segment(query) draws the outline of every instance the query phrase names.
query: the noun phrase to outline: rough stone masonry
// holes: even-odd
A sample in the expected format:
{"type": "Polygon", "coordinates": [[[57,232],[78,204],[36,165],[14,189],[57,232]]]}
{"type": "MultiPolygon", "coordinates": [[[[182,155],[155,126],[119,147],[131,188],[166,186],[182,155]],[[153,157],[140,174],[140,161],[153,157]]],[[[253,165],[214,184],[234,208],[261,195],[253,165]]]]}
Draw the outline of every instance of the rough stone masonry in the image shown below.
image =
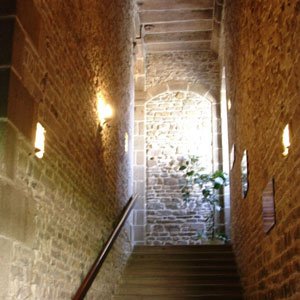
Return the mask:
{"type": "MultiPolygon", "coordinates": [[[[96,257],[122,207],[132,193],[131,148],[129,153],[124,152],[125,134],[128,133],[131,144],[133,126],[132,23],[133,2],[129,1],[58,1],[1,1],[0,17],[1,27],[1,105],[0,134],[1,140],[0,169],[0,196],[1,200],[0,217],[0,299],[70,299],[96,257]],[[115,112],[110,128],[105,127],[100,131],[96,108],[98,92],[112,105],[115,112]],[[43,159],[37,159],[34,155],[33,141],[36,122],[40,122],[46,130],[45,153],[43,159]]],[[[121,273],[130,249],[128,232],[125,230],[88,295],[88,299],[109,299],[121,273]]]]}
{"type": "Polygon", "coordinates": [[[300,2],[285,0],[263,1],[235,1],[226,1],[225,14],[225,65],[227,77],[227,92],[232,104],[229,114],[229,138],[230,146],[235,144],[236,148],[235,163],[231,172],[231,192],[232,238],[246,298],[250,300],[267,299],[300,299],[299,254],[300,222],[299,182],[300,158],[300,100],[300,71],[300,2]],[[271,178],[275,180],[275,204],[276,224],[268,234],[264,234],[262,214],[262,192],[271,178]],[[249,189],[246,199],[242,199],[241,184],[241,162],[242,154],[245,148],[248,152],[249,174],[249,189]],[[287,157],[283,157],[282,134],[286,123],[290,125],[291,146],[287,157]]]}
{"type": "Polygon", "coordinates": [[[208,172],[212,170],[213,163],[212,156],[212,104],[209,100],[194,93],[188,92],[168,92],[162,94],[146,103],[146,131],[147,187],[147,244],[153,245],[170,244],[184,245],[202,243],[198,236],[204,233],[210,235],[207,229],[209,222],[204,222],[209,216],[209,211],[199,195],[194,195],[194,199],[187,203],[183,199],[180,187],[181,176],[175,166],[179,163],[178,159],[192,155],[199,155],[201,164],[208,172]]]}

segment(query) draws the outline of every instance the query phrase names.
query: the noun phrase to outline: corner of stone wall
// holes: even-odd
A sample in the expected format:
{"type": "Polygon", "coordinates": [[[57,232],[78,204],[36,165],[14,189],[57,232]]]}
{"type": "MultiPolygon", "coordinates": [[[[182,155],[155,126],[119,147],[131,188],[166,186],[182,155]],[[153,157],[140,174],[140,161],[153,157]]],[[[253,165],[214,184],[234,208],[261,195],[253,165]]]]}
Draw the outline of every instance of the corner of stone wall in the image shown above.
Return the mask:
{"type": "Polygon", "coordinates": [[[132,243],[135,245],[144,244],[145,242],[146,210],[145,212],[146,190],[146,171],[145,164],[146,166],[145,149],[145,108],[144,101],[136,101],[134,111],[135,109],[134,116],[134,191],[139,197],[132,214],[132,226],[131,231],[132,243]]]}

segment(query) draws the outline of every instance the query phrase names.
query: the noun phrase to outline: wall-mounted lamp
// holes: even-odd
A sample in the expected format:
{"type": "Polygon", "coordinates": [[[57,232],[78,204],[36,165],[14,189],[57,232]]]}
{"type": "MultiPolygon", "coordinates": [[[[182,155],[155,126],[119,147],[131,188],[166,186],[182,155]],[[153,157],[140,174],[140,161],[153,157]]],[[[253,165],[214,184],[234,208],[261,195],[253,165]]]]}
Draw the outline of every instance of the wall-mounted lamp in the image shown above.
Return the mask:
{"type": "Polygon", "coordinates": [[[125,153],[128,153],[129,149],[129,137],[127,132],[126,131],[124,138],[124,147],[125,153]]]}
{"type": "Polygon", "coordinates": [[[45,134],[46,132],[43,126],[38,122],[36,127],[35,144],[35,156],[41,159],[42,158],[44,154],[45,142],[45,134]]]}
{"type": "Polygon", "coordinates": [[[228,111],[230,111],[232,106],[231,100],[229,99],[228,98],[227,105],[228,111]]]}
{"type": "Polygon", "coordinates": [[[289,129],[289,125],[287,124],[284,129],[282,137],[282,141],[283,147],[284,150],[282,154],[284,155],[282,156],[287,156],[289,152],[290,142],[290,136],[289,129]]]}
{"type": "Polygon", "coordinates": [[[113,111],[110,105],[106,103],[103,99],[103,98],[98,96],[98,102],[97,107],[98,117],[100,121],[101,126],[102,126],[108,121],[112,118],[113,114],[113,111]]]}

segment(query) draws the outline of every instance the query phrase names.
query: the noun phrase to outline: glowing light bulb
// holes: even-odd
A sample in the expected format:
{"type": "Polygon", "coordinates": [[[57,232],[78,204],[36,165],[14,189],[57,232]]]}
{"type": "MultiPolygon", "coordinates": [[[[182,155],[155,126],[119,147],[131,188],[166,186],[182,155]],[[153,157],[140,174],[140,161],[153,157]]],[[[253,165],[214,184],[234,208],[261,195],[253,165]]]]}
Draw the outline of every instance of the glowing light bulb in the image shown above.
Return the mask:
{"type": "Polygon", "coordinates": [[[113,111],[110,105],[105,102],[102,97],[98,97],[98,101],[97,108],[98,117],[102,125],[109,119],[113,116],[113,111]]]}
{"type": "Polygon", "coordinates": [[[229,99],[228,98],[228,103],[227,104],[229,112],[230,111],[232,106],[231,100],[229,99]]]}
{"type": "Polygon", "coordinates": [[[36,151],[35,156],[41,159],[42,158],[44,154],[45,142],[45,130],[43,126],[39,123],[38,122],[36,128],[35,145],[36,151]]]}
{"type": "Polygon", "coordinates": [[[108,104],[106,104],[104,110],[104,115],[105,119],[110,119],[113,115],[113,111],[110,105],[108,104]]]}
{"type": "Polygon", "coordinates": [[[290,142],[290,136],[289,129],[289,125],[287,124],[284,129],[282,137],[282,141],[284,149],[283,154],[282,152],[283,156],[287,156],[289,152],[290,142]]]}

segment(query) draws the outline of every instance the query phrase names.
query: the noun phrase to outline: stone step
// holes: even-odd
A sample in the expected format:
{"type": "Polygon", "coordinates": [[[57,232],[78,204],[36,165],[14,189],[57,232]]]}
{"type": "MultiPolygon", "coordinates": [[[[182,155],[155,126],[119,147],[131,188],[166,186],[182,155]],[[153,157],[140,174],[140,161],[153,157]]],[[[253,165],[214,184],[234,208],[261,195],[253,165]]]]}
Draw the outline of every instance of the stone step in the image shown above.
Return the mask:
{"type": "Polygon", "coordinates": [[[231,245],[202,245],[198,246],[136,246],[125,269],[123,281],[113,299],[118,300],[176,300],[192,299],[219,300],[233,300],[242,299],[242,292],[231,245]]]}
{"type": "Polygon", "coordinates": [[[190,253],[188,254],[196,253],[200,253],[223,252],[232,253],[232,246],[229,244],[223,244],[221,245],[202,245],[180,246],[143,246],[141,245],[135,246],[133,253],[135,254],[138,253],[148,254],[151,253],[155,254],[156,253],[162,254],[177,253],[190,253]]]}
{"type": "Polygon", "coordinates": [[[166,295],[154,295],[156,296],[150,295],[117,295],[113,296],[113,300],[191,300],[195,299],[200,300],[243,300],[243,297],[239,294],[218,295],[212,294],[209,294],[205,295],[188,295],[180,296],[174,295],[170,296],[166,295]]]}
{"type": "Polygon", "coordinates": [[[231,275],[236,274],[236,265],[222,266],[178,266],[174,265],[168,266],[164,265],[158,266],[150,266],[144,267],[137,265],[132,266],[128,265],[125,271],[125,275],[132,275],[136,274],[143,275],[167,275],[171,276],[178,275],[195,274],[199,275],[218,274],[231,275]]]}
{"type": "Polygon", "coordinates": [[[142,286],[131,287],[129,286],[120,289],[118,295],[129,295],[152,296],[183,296],[187,295],[191,296],[218,295],[222,296],[237,295],[241,295],[241,291],[237,287],[231,288],[226,289],[223,287],[219,289],[216,287],[189,286],[185,287],[177,287],[171,286],[159,287],[151,286],[153,287],[142,286]]]}
{"type": "Polygon", "coordinates": [[[239,284],[191,284],[185,285],[181,284],[177,285],[161,284],[155,285],[133,284],[122,284],[119,290],[119,294],[128,295],[126,294],[139,295],[184,295],[188,294],[193,295],[219,294],[223,295],[241,292],[239,284]]]}
{"type": "Polygon", "coordinates": [[[210,260],[208,259],[216,260],[214,259],[230,260],[235,261],[235,258],[232,252],[225,252],[220,255],[220,252],[212,252],[190,253],[162,253],[164,254],[156,253],[135,253],[135,252],[131,255],[130,260],[140,261],[143,260],[156,260],[156,261],[160,260],[164,261],[175,260],[198,260],[205,259],[210,260]]]}
{"type": "Polygon", "coordinates": [[[151,259],[145,260],[132,260],[128,262],[128,267],[144,266],[143,267],[143,268],[154,267],[161,267],[162,263],[164,266],[164,268],[191,267],[195,267],[208,266],[216,267],[231,266],[235,264],[234,260],[229,260],[216,258],[217,259],[208,259],[188,260],[190,259],[182,260],[155,260],[151,259]]]}
{"type": "Polygon", "coordinates": [[[157,275],[153,276],[149,275],[143,275],[137,274],[139,275],[127,275],[123,280],[123,284],[142,284],[147,285],[162,284],[160,283],[167,284],[176,284],[174,285],[183,284],[221,284],[232,283],[239,284],[239,278],[237,274],[230,275],[226,274],[226,276],[223,274],[215,274],[197,275],[193,275],[189,274],[184,276],[163,276],[157,275]]]}

